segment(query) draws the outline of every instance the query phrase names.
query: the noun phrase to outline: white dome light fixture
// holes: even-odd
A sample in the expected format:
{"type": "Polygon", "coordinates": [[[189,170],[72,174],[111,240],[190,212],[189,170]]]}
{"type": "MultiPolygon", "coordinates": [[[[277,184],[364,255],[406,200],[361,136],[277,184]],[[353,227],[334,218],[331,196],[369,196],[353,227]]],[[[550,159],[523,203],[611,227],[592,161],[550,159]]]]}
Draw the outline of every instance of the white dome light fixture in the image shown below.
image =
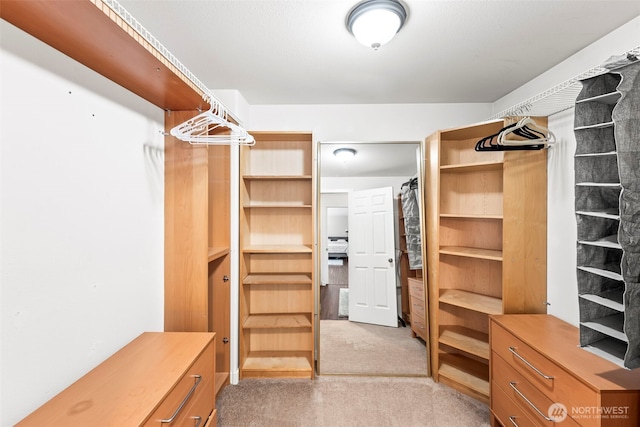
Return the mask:
{"type": "Polygon", "coordinates": [[[356,153],[356,150],[351,148],[339,148],[335,150],[334,149],[333,153],[336,158],[345,162],[354,157],[356,153]]]}
{"type": "Polygon", "coordinates": [[[406,21],[407,15],[406,10],[401,3],[396,0],[366,0],[357,4],[349,13],[346,20],[346,24],[347,28],[360,43],[376,50],[381,46],[389,42],[402,27],[406,21]]]}

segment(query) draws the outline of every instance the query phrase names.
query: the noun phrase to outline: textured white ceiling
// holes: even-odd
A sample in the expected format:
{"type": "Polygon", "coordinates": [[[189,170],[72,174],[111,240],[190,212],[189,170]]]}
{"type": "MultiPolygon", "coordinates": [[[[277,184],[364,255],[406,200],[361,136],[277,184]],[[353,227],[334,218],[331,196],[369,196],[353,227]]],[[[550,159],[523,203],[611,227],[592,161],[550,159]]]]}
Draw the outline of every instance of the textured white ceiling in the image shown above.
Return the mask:
{"type": "Polygon", "coordinates": [[[402,0],[409,12],[408,22],[393,41],[375,51],[358,44],[344,26],[347,13],[358,1],[350,0],[120,0],[121,4],[182,62],[210,89],[236,89],[252,104],[422,103],[439,102],[493,102],[640,14],[640,1],[556,0],[552,1],[530,0],[402,0]]]}

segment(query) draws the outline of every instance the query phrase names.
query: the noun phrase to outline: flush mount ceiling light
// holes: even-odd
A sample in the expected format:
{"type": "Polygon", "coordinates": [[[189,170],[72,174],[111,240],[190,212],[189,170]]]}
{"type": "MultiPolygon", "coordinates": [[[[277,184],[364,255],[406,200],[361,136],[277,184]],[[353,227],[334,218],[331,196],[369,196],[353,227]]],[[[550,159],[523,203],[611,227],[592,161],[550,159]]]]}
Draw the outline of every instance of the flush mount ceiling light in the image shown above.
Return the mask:
{"type": "Polygon", "coordinates": [[[356,153],[356,150],[351,148],[339,148],[335,150],[334,149],[333,153],[335,157],[341,160],[346,162],[348,160],[354,157],[356,153]]]}
{"type": "Polygon", "coordinates": [[[381,46],[389,42],[402,27],[407,17],[407,13],[404,7],[397,0],[366,0],[357,4],[349,13],[346,20],[346,24],[347,28],[361,44],[372,48],[376,50],[381,46]]]}

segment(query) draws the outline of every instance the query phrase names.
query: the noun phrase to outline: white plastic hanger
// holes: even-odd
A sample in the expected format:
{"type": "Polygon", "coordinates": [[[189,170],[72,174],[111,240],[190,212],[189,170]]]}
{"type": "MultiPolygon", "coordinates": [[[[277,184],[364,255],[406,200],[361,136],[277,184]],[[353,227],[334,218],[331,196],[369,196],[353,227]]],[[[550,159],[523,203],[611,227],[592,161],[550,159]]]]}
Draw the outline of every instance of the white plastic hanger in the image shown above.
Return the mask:
{"type": "Polygon", "coordinates": [[[206,94],[203,99],[210,104],[209,110],[205,111],[175,127],[171,129],[170,134],[183,141],[189,142],[191,144],[216,145],[255,145],[255,139],[242,127],[228,120],[227,112],[223,105],[210,94],[206,94]]]}
{"type": "Polygon", "coordinates": [[[506,146],[531,145],[543,144],[546,146],[555,143],[555,135],[548,129],[538,124],[532,119],[529,116],[519,120],[515,126],[509,127],[503,131],[498,136],[498,144],[506,146]],[[506,139],[510,135],[514,135],[519,139],[506,139]]]}

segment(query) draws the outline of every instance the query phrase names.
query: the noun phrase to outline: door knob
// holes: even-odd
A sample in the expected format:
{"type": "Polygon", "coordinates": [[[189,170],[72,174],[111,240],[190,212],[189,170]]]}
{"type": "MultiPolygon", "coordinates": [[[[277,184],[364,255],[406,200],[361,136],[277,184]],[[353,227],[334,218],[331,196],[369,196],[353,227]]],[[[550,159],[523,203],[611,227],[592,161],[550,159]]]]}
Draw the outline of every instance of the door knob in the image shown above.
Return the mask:
{"type": "Polygon", "coordinates": [[[388,260],[389,263],[392,263],[393,261],[392,257],[391,259],[390,257],[388,260]]]}

